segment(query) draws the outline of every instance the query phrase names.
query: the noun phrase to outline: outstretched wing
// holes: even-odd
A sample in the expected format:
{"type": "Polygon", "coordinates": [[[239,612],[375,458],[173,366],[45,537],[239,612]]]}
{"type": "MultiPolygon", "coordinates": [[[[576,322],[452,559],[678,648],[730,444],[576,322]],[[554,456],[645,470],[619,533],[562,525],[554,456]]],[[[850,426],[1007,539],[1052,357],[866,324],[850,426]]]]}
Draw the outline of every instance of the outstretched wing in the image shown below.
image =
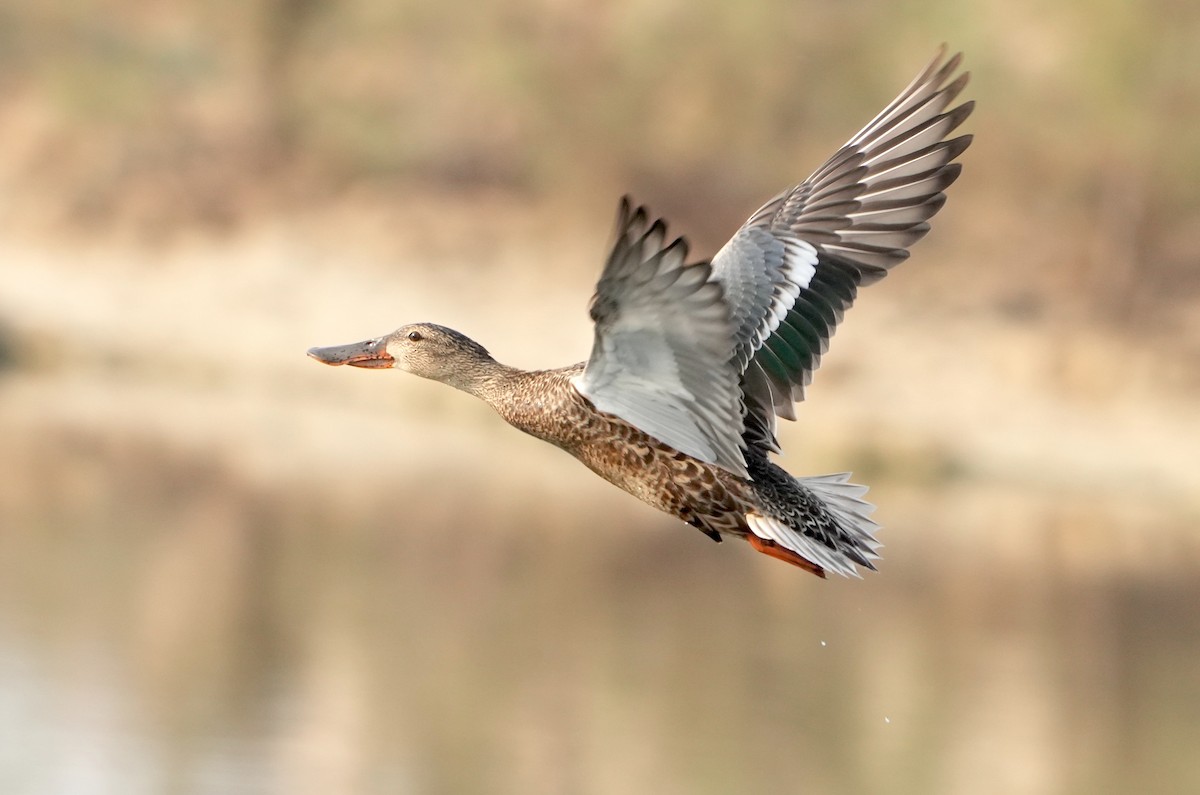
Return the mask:
{"type": "Polygon", "coordinates": [[[725,287],[735,338],[734,364],[743,374],[747,443],[777,450],[775,416],[794,419],[794,403],[800,400],[842,315],[855,299],[858,287],[881,279],[890,268],[908,257],[908,248],[929,230],[928,220],[944,205],[946,188],[956,179],[962,166],[953,162],[968,146],[972,136],[945,139],[972,112],[973,101],[946,109],[967,84],[968,72],[955,77],[962,54],[946,60],[944,47],[903,92],[808,179],[780,194],[757,211],[713,259],[713,277],[725,287]]]}
{"type": "Polygon", "coordinates": [[[730,365],[734,352],[732,328],[721,286],[713,280],[709,262],[686,263],[688,247],[682,238],[666,243],[666,226],[662,220],[649,221],[645,208],[632,209],[627,198],[621,204],[614,246],[599,280],[590,311],[595,324],[595,343],[583,373],[573,381],[576,389],[602,411],[613,414],[677,450],[740,475],[747,476],[741,445],[741,393],[738,373],[730,365]]]}

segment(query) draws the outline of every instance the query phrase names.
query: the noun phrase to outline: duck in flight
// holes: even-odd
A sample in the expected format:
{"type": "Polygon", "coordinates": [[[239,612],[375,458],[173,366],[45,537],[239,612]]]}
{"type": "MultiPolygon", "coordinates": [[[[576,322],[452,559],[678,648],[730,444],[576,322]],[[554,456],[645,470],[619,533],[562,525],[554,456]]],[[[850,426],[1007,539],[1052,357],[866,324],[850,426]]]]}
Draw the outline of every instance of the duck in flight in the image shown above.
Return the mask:
{"type": "Polygon", "coordinates": [[[324,364],[399,369],[448,384],[486,401],[512,426],[564,449],[602,478],[719,541],[728,536],[745,539],[757,550],[823,577],[827,571],[857,576],[857,566],[874,570],[879,548],[865,487],[848,482],[849,473],[796,478],[768,459],[778,451],[776,418],[792,419],[833,332],[860,287],[882,279],[926,232],[962,168],[956,161],[972,140],[970,135],[948,138],[971,112],[973,101],[950,106],[966,86],[969,73],[959,72],[961,54],[946,59],[944,48],[888,106],[807,179],[779,194],[752,215],[710,262],[689,262],[686,240],[668,237],[666,224],[623,198],[613,244],[590,307],[596,335],[588,361],[557,369],[525,371],[496,362],[484,347],[457,331],[430,323],[406,324],[390,334],[354,344],[310,349],[308,355],[324,364]]]}

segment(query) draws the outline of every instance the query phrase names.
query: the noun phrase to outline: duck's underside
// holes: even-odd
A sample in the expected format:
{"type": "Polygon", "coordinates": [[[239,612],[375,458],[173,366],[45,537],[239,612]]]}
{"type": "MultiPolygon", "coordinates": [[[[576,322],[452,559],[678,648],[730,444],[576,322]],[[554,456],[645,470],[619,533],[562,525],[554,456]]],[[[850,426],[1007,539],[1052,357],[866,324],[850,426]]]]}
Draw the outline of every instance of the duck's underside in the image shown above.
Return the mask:
{"type": "Polygon", "coordinates": [[[586,450],[575,454],[597,474],[649,504],[681,519],[717,541],[728,535],[746,539],[754,549],[822,577],[828,569],[843,574],[855,574],[856,564],[873,570],[879,545],[873,536],[876,526],[868,517],[873,507],[859,498],[867,489],[847,483],[845,474],[805,480],[795,478],[758,452],[747,458],[749,480],[686,455],[628,428],[625,455],[617,455],[612,443],[603,446],[600,456],[591,456],[586,450]]]}
{"type": "Polygon", "coordinates": [[[823,577],[826,570],[854,575],[856,565],[873,569],[879,546],[873,536],[876,526],[868,517],[874,507],[860,499],[866,488],[847,483],[845,474],[798,480],[768,459],[765,451],[751,446],[746,456],[748,479],[680,452],[617,417],[598,411],[571,384],[582,368],[578,366],[529,374],[524,399],[500,410],[505,419],[518,428],[565,449],[601,477],[643,501],[682,520],[719,542],[724,535],[744,538],[757,550],[823,577]]]}

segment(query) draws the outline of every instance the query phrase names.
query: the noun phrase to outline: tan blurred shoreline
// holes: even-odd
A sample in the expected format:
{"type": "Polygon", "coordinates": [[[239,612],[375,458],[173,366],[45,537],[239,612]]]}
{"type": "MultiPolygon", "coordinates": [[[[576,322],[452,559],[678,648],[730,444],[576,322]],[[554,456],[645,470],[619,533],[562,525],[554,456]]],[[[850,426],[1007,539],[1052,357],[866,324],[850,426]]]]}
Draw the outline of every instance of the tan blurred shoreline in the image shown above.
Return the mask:
{"type": "MultiPolygon", "coordinates": [[[[64,245],[6,248],[0,307],[17,360],[0,382],[0,416],[13,452],[63,434],[147,440],[230,468],[263,487],[286,490],[308,482],[341,494],[367,479],[385,489],[429,465],[512,493],[515,507],[532,482],[562,481],[564,505],[579,491],[607,506],[622,499],[553,451],[515,434],[480,403],[401,375],[325,369],[302,356],[307,346],[372,336],[414,319],[432,319],[470,331],[501,359],[524,367],[555,366],[585,357],[591,337],[585,310],[594,277],[586,271],[603,251],[605,227],[597,223],[588,234],[521,237],[546,226],[546,208],[509,206],[486,223],[488,200],[464,211],[489,244],[470,260],[451,220],[439,231],[426,218],[408,234],[393,228],[401,253],[391,260],[345,230],[339,215],[279,219],[243,236],[210,238],[166,250],[108,247],[101,252],[64,245]],[[524,263],[555,264],[535,279],[524,263]],[[349,242],[339,251],[330,243],[345,233],[349,242]]],[[[784,427],[785,464],[800,474],[853,468],[864,482],[966,494],[981,488],[1004,500],[1063,503],[1063,510],[1117,510],[1102,521],[1119,540],[1071,533],[1065,554],[1073,560],[1145,572],[1200,562],[1200,468],[1195,461],[1200,420],[1191,397],[1196,377],[1170,348],[1081,321],[1013,316],[985,305],[971,311],[925,294],[920,250],[915,261],[863,295],[836,337],[796,424],[784,427]],[[1143,531],[1156,534],[1153,546],[1136,542],[1143,531]]],[[[1039,529],[1030,527],[1025,553],[1036,555],[1039,529]]],[[[898,519],[920,522],[919,505],[898,519]]],[[[443,219],[453,210],[445,206],[428,214],[443,219]]]]}

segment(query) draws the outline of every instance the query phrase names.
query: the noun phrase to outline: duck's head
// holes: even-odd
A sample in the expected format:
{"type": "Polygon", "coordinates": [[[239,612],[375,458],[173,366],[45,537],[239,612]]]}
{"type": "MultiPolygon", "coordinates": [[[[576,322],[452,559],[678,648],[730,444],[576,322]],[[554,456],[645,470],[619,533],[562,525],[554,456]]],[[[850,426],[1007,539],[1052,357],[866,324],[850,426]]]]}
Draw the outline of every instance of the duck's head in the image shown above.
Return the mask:
{"type": "Polygon", "coordinates": [[[345,345],[309,349],[307,355],[327,365],[345,365],[375,369],[395,368],[423,377],[458,386],[461,381],[477,372],[481,366],[493,362],[492,357],[482,346],[459,332],[432,323],[417,323],[404,326],[385,336],[345,345]]]}

